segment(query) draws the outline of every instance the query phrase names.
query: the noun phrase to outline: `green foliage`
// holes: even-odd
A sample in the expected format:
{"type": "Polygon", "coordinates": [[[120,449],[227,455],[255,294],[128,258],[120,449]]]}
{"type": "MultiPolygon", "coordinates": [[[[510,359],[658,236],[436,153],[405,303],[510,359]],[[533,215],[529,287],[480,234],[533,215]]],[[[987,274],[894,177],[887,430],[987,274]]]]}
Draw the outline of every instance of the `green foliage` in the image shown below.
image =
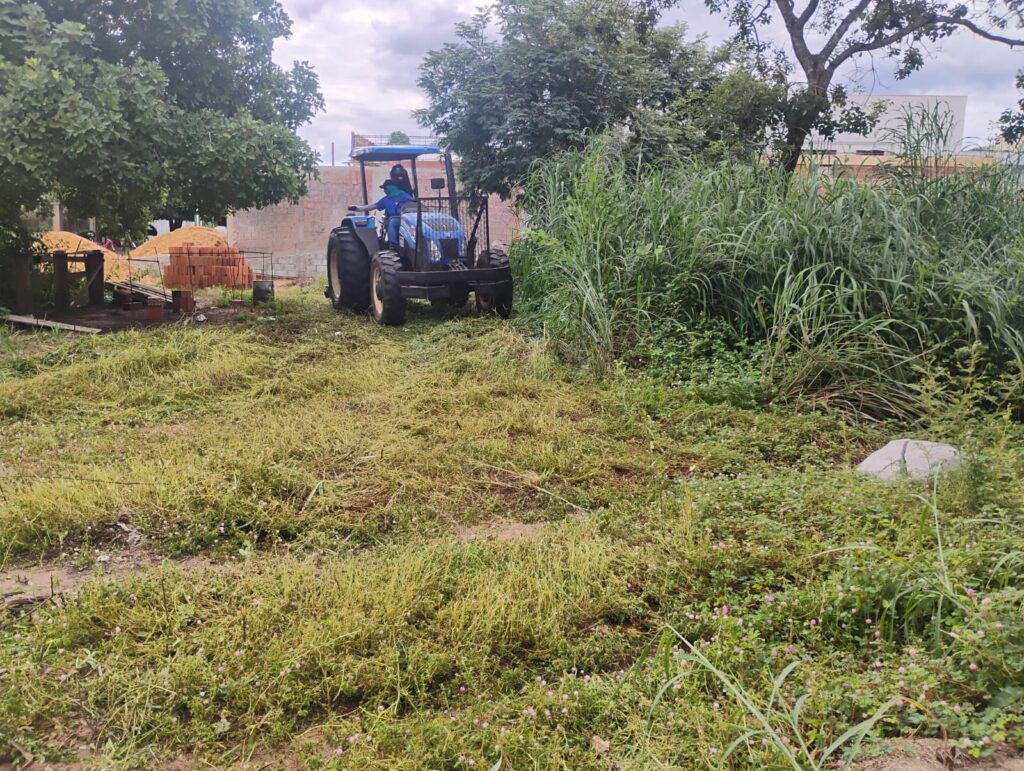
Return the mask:
{"type": "Polygon", "coordinates": [[[686,316],[679,309],[652,317],[649,329],[633,343],[625,354],[631,366],[647,371],[652,377],[676,387],[690,388],[709,404],[723,401],[738,407],[751,407],[770,400],[772,393],[762,385],[763,348],[736,334],[724,320],[699,317],[687,323],[679,321],[686,316]]]}
{"type": "Polygon", "coordinates": [[[462,159],[461,177],[469,187],[508,195],[524,180],[532,163],[555,150],[581,147],[594,132],[631,125],[641,134],[650,122],[653,137],[659,121],[656,116],[690,91],[705,89],[720,76],[720,65],[701,42],[684,42],[682,27],[654,28],[649,10],[631,0],[596,2],[592,0],[501,0],[458,27],[459,41],[429,53],[421,67],[420,85],[426,93],[430,105],[417,113],[419,122],[445,138],[462,159]],[[495,26],[500,36],[491,37],[495,26]]]}
{"type": "Polygon", "coordinates": [[[793,661],[772,679],[772,688],[765,701],[760,704],[758,697],[716,666],[712,661],[671,626],[662,636],[659,646],[659,654],[667,679],[655,700],[655,708],[666,692],[683,678],[684,674],[672,674],[678,667],[673,658],[694,663],[712,675],[722,687],[743,709],[752,720],[754,727],[742,732],[721,754],[721,763],[727,761],[735,752],[757,740],[775,750],[783,759],[787,766],[798,771],[814,771],[835,767],[837,758],[850,744],[849,755],[855,756],[864,740],[889,709],[896,703],[895,698],[880,706],[873,715],[850,728],[826,746],[814,747],[815,742],[804,735],[801,712],[810,697],[809,693],[800,694],[790,705],[780,696],[790,675],[797,669],[799,661],[793,661]],[[688,652],[682,657],[671,655],[680,641],[688,652]],[[791,735],[795,741],[788,740],[791,735]]]}
{"type": "Polygon", "coordinates": [[[759,79],[743,69],[735,69],[724,76],[708,90],[695,90],[679,97],[666,113],[651,112],[646,121],[640,121],[637,130],[645,159],[657,159],[674,155],[696,154],[710,161],[733,158],[750,160],[756,158],[769,149],[782,117],[785,93],[782,86],[759,79]]]}
{"type": "Polygon", "coordinates": [[[711,318],[727,325],[732,336],[758,346],[761,387],[780,398],[810,397],[815,403],[877,416],[921,415],[922,401],[908,387],[926,361],[952,362],[958,349],[981,343],[989,365],[1018,373],[1024,360],[1024,230],[1024,208],[1013,171],[995,166],[939,178],[907,168],[885,180],[866,182],[807,174],[791,179],[783,173],[741,164],[674,163],[655,169],[639,167],[615,140],[602,139],[583,152],[563,155],[540,164],[528,185],[523,204],[530,227],[512,255],[522,307],[535,316],[569,356],[599,364],[631,356],[665,369],[664,329],[680,323],[684,330],[711,318]]]}
{"type": "Polygon", "coordinates": [[[167,204],[179,212],[199,212],[205,217],[216,219],[234,208],[261,208],[286,200],[296,204],[306,192],[307,178],[315,171],[316,155],[287,126],[265,122],[245,113],[229,116],[205,110],[181,115],[177,125],[181,150],[167,172],[167,204]]]}
{"type": "Polygon", "coordinates": [[[167,100],[186,112],[212,111],[229,117],[243,111],[259,121],[293,129],[308,122],[323,105],[316,77],[306,62],[294,62],[287,71],[271,60],[275,40],[290,36],[291,20],[277,0],[233,0],[211,3],[200,0],[160,1],[139,9],[136,3],[124,0],[104,4],[102,11],[73,0],[44,0],[38,4],[51,24],[82,28],[87,34],[91,52],[105,62],[125,67],[137,62],[158,62],[168,79],[167,100]]]}
{"type": "Polygon", "coordinates": [[[274,38],[289,34],[289,20],[276,1],[246,0],[231,3],[169,2],[151,4],[141,11],[131,2],[107,3],[100,12],[85,4],[53,0],[25,3],[0,0],[0,131],[8,139],[0,150],[0,220],[15,224],[22,208],[34,208],[45,193],[57,196],[77,211],[136,232],[153,207],[162,203],[215,218],[235,209],[301,197],[307,177],[315,168],[315,154],[293,131],[323,106],[315,76],[303,62],[285,72],[270,60],[274,38]]]}
{"type": "MultiPolygon", "coordinates": [[[[1024,135],[1024,97],[1017,102],[1016,108],[1007,108],[1001,115],[999,120],[1000,134],[1006,142],[1017,143],[1024,135]]],[[[1016,81],[1018,90],[1024,89],[1024,72],[1019,72],[1016,81]]]]}

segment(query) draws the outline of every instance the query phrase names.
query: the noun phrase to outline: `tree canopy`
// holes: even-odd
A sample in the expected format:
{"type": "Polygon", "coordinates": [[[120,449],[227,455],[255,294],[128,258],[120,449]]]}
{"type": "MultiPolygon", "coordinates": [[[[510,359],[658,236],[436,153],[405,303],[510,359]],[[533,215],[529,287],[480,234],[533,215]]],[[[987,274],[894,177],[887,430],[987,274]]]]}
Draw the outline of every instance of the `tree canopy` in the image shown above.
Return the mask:
{"type": "Polygon", "coordinates": [[[846,64],[857,59],[879,55],[895,60],[897,77],[905,77],[925,65],[926,46],[965,30],[995,42],[1010,45],[1024,45],[1024,41],[1007,31],[1021,24],[1024,7],[1019,0],[990,0],[969,4],[954,0],[808,0],[800,8],[795,0],[705,0],[710,9],[727,17],[738,41],[756,52],[763,69],[783,73],[790,65],[792,56],[803,75],[803,82],[790,84],[783,107],[785,134],[778,160],[789,171],[796,167],[805,139],[815,129],[827,136],[839,128],[863,128],[865,116],[852,109],[841,115],[837,124],[832,107],[844,105],[845,92],[834,84],[837,73],[846,64]],[[774,20],[781,21],[789,39],[788,51],[776,48],[762,38],[760,31],[774,20]]]}
{"type": "Polygon", "coordinates": [[[315,171],[316,155],[294,132],[323,106],[316,76],[305,62],[284,70],[271,60],[274,41],[290,34],[290,21],[276,0],[152,0],[144,4],[127,0],[0,0],[0,136],[0,217],[7,231],[15,230],[22,209],[35,207],[44,195],[53,193],[82,214],[136,231],[155,207],[166,207],[213,218],[239,208],[263,206],[305,194],[307,176],[315,171]]]}
{"type": "Polygon", "coordinates": [[[708,50],[701,40],[686,42],[683,27],[656,28],[656,17],[647,6],[628,0],[498,0],[458,27],[458,40],[428,54],[421,67],[420,85],[428,96],[429,106],[416,114],[420,123],[446,139],[462,160],[461,177],[467,186],[508,195],[526,175],[533,161],[557,150],[581,147],[593,133],[616,128],[627,129],[640,139],[649,132],[650,144],[677,142],[682,136],[664,121],[664,115],[687,94],[711,91],[721,79],[725,57],[708,50]]]}

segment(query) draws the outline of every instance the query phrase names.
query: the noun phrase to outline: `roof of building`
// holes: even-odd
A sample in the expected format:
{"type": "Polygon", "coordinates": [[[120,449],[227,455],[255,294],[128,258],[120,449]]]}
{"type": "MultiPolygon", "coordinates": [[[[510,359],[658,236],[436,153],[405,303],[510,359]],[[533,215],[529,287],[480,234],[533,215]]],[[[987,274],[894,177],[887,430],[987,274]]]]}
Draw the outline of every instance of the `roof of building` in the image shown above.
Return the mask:
{"type": "Polygon", "coordinates": [[[375,161],[389,162],[413,159],[421,155],[437,154],[441,152],[440,147],[428,145],[389,145],[387,146],[371,146],[361,147],[353,150],[350,156],[353,160],[370,162],[375,161]]]}

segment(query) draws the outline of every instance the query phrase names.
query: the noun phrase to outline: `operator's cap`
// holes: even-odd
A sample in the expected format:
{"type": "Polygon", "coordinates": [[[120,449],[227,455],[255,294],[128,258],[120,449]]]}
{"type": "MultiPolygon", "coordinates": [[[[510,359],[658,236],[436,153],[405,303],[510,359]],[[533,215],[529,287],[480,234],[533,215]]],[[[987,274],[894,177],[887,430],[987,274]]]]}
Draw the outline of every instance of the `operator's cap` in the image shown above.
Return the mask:
{"type": "Polygon", "coordinates": [[[400,186],[392,179],[387,179],[380,185],[380,189],[385,190],[388,186],[399,188],[400,190],[400,186]]]}

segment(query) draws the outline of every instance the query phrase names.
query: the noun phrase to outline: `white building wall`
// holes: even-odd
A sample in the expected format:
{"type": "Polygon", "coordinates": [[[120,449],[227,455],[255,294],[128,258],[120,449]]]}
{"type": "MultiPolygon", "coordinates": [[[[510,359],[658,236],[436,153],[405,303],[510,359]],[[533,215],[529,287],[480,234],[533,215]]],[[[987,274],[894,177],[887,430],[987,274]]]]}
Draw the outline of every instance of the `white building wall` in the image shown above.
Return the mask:
{"type": "Polygon", "coordinates": [[[882,150],[888,154],[897,150],[896,143],[887,138],[887,132],[900,126],[909,111],[941,109],[952,117],[952,124],[946,152],[957,153],[963,148],[967,96],[954,95],[889,95],[849,94],[849,102],[859,105],[868,113],[881,103],[883,110],[875,129],[866,136],[854,134],[838,134],[831,143],[816,136],[812,138],[814,150],[833,150],[840,154],[882,150]]]}

